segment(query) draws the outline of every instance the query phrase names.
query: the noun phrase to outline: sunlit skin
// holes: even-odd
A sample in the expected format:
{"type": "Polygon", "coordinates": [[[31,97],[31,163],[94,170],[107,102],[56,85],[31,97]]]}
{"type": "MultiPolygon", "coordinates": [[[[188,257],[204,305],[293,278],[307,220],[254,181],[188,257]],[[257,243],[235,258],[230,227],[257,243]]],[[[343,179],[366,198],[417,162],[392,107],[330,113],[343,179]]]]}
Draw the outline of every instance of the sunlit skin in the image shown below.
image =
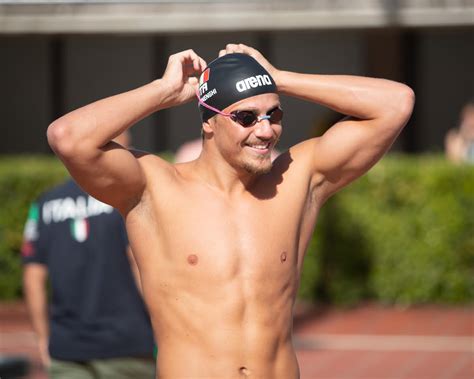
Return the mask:
{"type": "MultiPolygon", "coordinates": [[[[272,123],[268,120],[262,120],[250,127],[244,127],[230,118],[220,115],[216,115],[203,125],[203,128],[207,141],[215,134],[215,148],[209,147],[208,151],[218,155],[223,158],[225,163],[229,164],[233,169],[238,170],[244,169],[247,173],[254,174],[262,174],[268,172],[271,168],[271,154],[273,149],[278,142],[282,131],[281,123],[272,123]],[[264,149],[257,149],[252,146],[257,145],[262,145],[268,143],[268,147],[264,149]]],[[[245,99],[232,105],[224,110],[227,113],[240,110],[254,111],[258,115],[265,115],[270,111],[277,107],[281,107],[278,95],[274,94],[267,94],[245,99]]]]}
{"type": "MultiPolygon", "coordinates": [[[[204,135],[202,152],[195,161],[173,165],[152,154],[128,151],[110,142],[113,137],[153,112],[185,103],[196,98],[197,76],[207,65],[192,49],[172,55],[162,78],[137,89],[90,104],[58,119],[48,127],[48,142],[77,181],[93,196],[118,208],[125,218],[130,241],[140,272],[144,297],[148,306],[159,347],[157,378],[244,378],[299,379],[299,369],[292,341],[292,314],[305,251],[321,207],[330,196],[364,173],[378,161],[393,142],[410,116],[414,101],[413,92],[404,85],[386,80],[349,76],[334,76],[299,74],[276,69],[256,50],[244,45],[229,44],[218,55],[239,52],[251,55],[272,75],[280,93],[322,105],[352,117],[340,121],[321,137],[301,142],[280,155],[271,163],[271,152],[281,135],[285,120],[280,124],[263,120],[246,129],[229,118],[218,115],[201,125],[204,135]]],[[[262,116],[280,104],[279,95],[271,93],[245,99],[228,107],[225,112],[250,109],[262,116]]]]}
{"type": "MultiPolygon", "coordinates": [[[[166,187],[166,202],[158,201],[152,204],[155,214],[161,214],[159,223],[144,217],[140,211],[130,213],[126,220],[134,251],[147,251],[146,256],[137,258],[141,270],[145,297],[148,301],[160,349],[158,364],[161,373],[171,378],[186,377],[191,371],[194,377],[238,377],[242,376],[298,378],[298,367],[291,340],[291,317],[305,242],[298,251],[298,229],[287,225],[296,225],[300,215],[292,209],[304,209],[305,198],[301,196],[297,199],[292,196],[292,185],[279,185],[281,194],[262,202],[260,198],[269,181],[280,181],[285,166],[276,162],[281,168],[271,173],[271,151],[282,131],[282,125],[263,120],[252,127],[244,128],[227,117],[215,116],[204,127],[205,139],[201,157],[195,161],[175,166],[175,174],[166,187]],[[254,194],[246,193],[245,186],[236,187],[237,193],[226,193],[223,183],[218,183],[221,171],[227,171],[232,179],[241,180],[254,194]],[[270,143],[267,149],[257,150],[248,145],[270,143]],[[292,220],[274,217],[289,211],[293,214],[292,220]],[[162,246],[152,256],[148,246],[162,246]],[[254,175],[258,172],[267,171],[266,175],[254,175]],[[200,204],[196,204],[195,198],[200,198],[200,204]]],[[[270,94],[243,100],[225,110],[229,112],[237,109],[254,110],[261,115],[279,105],[278,95],[270,94]]],[[[158,170],[156,159],[150,155],[140,158],[151,172],[158,170]]],[[[308,224],[305,228],[305,241],[310,237],[314,214],[308,213],[308,224]]]]}

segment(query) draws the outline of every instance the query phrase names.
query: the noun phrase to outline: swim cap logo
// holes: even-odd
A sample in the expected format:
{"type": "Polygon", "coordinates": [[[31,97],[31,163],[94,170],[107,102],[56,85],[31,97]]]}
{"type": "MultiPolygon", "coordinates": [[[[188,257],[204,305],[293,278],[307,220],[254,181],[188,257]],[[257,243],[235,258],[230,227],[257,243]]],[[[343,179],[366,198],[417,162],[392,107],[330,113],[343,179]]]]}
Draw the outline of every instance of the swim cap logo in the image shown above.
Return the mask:
{"type": "Polygon", "coordinates": [[[202,94],[208,91],[207,81],[209,80],[210,74],[210,70],[208,67],[201,75],[199,81],[199,92],[202,97],[202,94]]]}
{"type": "Polygon", "coordinates": [[[252,88],[256,88],[262,86],[268,85],[272,85],[271,79],[270,79],[269,75],[265,74],[264,75],[260,75],[252,76],[248,78],[238,81],[235,86],[238,91],[241,92],[248,90],[252,88]]]}

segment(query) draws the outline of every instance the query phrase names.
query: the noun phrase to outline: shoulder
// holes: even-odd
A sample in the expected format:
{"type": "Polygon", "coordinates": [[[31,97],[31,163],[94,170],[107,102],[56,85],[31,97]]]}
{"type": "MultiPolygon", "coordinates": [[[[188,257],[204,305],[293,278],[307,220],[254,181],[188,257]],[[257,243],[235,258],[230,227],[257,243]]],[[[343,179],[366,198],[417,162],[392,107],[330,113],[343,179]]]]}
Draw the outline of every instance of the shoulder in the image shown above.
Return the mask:
{"type": "Polygon", "coordinates": [[[141,151],[132,151],[132,153],[136,158],[145,176],[147,184],[147,188],[165,180],[168,180],[176,176],[176,169],[174,164],[161,157],[157,155],[141,151]]]}
{"type": "Polygon", "coordinates": [[[307,140],[297,144],[280,154],[274,161],[271,173],[271,180],[282,189],[289,187],[289,193],[296,195],[297,192],[306,196],[310,195],[316,187],[322,184],[324,177],[321,173],[315,170],[314,163],[318,148],[319,137],[307,140]]]}
{"type": "Polygon", "coordinates": [[[299,176],[312,176],[314,173],[314,160],[317,155],[318,145],[320,141],[320,137],[312,138],[299,143],[293,146],[278,156],[274,162],[274,170],[278,173],[287,172],[290,174],[295,174],[299,176]]]}
{"type": "Polygon", "coordinates": [[[125,212],[120,212],[124,215],[128,214],[133,209],[139,208],[140,209],[152,199],[155,201],[160,198],[169,196],[167,195],[172,189],[172,185],[176,180],[177,176],[177,171],[174,164],[162,158],[157,155],[141,151],[132,151],[133,156],[134,155],[138,162],[146,181],[145,189],[141,196],[140,200],[132,207],[125,212]]]}

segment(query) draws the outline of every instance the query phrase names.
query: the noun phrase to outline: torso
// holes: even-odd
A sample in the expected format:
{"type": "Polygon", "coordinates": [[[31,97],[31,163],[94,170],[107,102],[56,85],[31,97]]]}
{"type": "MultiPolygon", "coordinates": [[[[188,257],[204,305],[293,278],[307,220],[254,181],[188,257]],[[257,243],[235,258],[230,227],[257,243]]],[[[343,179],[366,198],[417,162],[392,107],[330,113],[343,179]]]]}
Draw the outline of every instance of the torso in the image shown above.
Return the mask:
{"type": "Polygon", "coordinates": [[[301,175],[296,168],[274,170],[256,183],[251,192],[245,191],[233,195],[223,194],[195,177],[188,165],[179,165],[158,178],[151,173],[161,164],[154,157],[146,157],[142,163],[148,179],[148,190],[143,200],[126,218],[130,241],[140,269],[145,299],[149,308],[159,349],[157,378],[239,378],[243,377],[292,379],[299,377],[298,366],[291,339],[292,311],[298,286],[304,252],[311,236],[319,207],[310,190],[310,179],[301,175]],[[272,188],[263,193],[260,188],[272,188]]]}

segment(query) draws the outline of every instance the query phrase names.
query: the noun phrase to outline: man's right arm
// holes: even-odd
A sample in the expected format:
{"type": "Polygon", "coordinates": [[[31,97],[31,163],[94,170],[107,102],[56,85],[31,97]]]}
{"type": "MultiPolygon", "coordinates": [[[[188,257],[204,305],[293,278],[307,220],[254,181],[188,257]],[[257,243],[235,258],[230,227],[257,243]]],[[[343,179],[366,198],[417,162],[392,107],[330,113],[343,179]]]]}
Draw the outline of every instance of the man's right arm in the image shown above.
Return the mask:
{"type": "Polygon", "coordinates": [[[33,327],[38,339],[38,345],[42,362],[46,367],[49,366],[50,360],[48,349],[49,332],[48,315],[48,304],[46,288],[46,283],[48,274],[46,265],[35,263],[29,263],[24,265],[23,272],[23,285],[24,297],[33,327]]]}
{"type": "Polygon", "coordinates": [[[190,49],[170,56],[165,73],[162,78],[137,89],[104,99],[98,101],[78,109],[53,122],[48,129],[48,140],[51,147],[63,162],[71,174],[84,190],[96,198],[113,206],[125,213],[138,203],[146,187],[146,178],[136,157],[126,149],[111,141],[136,123],[156,111],[185,103],[194,97],[198,79],[192,76],[200,73],[205,67],[206,63],[190,49]]]}

